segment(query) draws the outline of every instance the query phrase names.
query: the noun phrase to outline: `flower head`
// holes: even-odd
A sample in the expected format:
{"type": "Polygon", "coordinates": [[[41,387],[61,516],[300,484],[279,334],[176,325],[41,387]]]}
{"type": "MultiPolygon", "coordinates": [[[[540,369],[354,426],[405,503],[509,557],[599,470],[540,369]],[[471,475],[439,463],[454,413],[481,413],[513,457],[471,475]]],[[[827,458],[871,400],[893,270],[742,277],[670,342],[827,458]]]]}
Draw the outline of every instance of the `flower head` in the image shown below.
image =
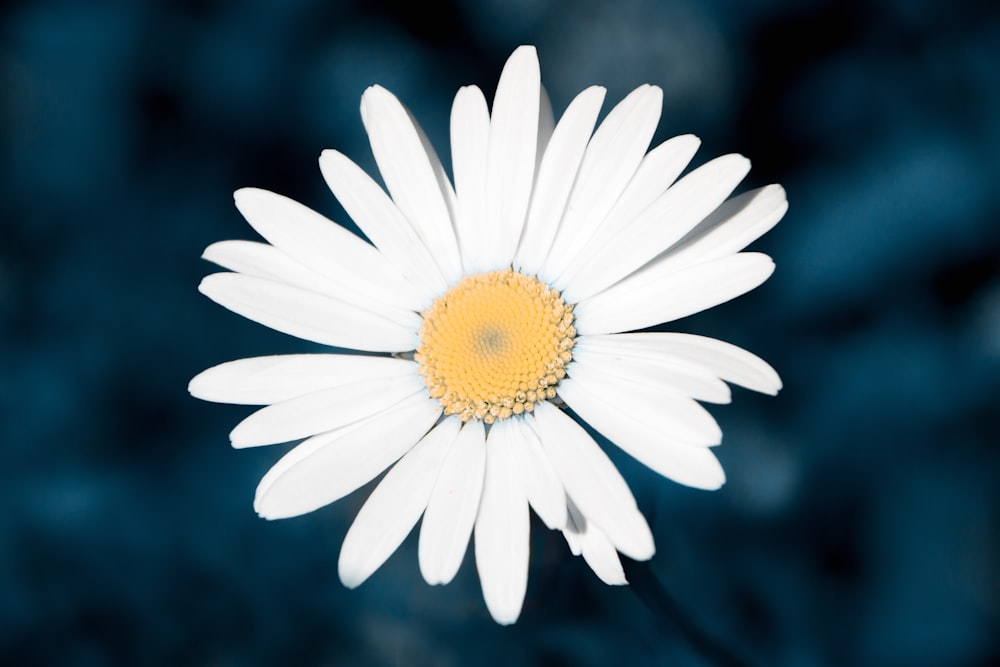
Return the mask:
{"type": "Polygon", "coordinates": [[[755,355],[717,340],[680,333],[626,333],[681,318],[741,295],[767,280],[774,267],[769,257],[741,250],[777,223],[787,208],[784,191],[777,184],[728,198],[750,168],[746,158],[727,154],[680,177],[700,144],[693,135],[674,137],[647,152],[661,111],[661,90],[642,85],[614,107],[594,130],[606,91],[594,86],[577,95],[556,124],[541,84],[535,49],[522,46],[507,60],[490,110],[481,91],[472,85],[457,92],[451,117],[453,183],[408,111],[386,89],[370,87],[362,98],[361,113],[387,193],[355,163],[333,149],[322,152],[319,165],[330,188],[371,244],[295,201],[256,188],[236,191],[236,206],[267,243],[228,240],[208,246],[204,258],[232,271],[206,276],[199,290],[224,307],[276,330],[338,349],[325,353],[246,358],[211,368],[191,380],[190,392],[204,400],[261,406],[230,433],[233,447],[249,447],[305,439],[275,464],[258,485],[254,508],[266,519],[299,516],[342,498],[388,469],[347,532],[338,563],[341,580],[349,588],[363,583],[395,550],[420,520],[419,567],[428,584],[443,584],[455,577],[473,532],[476,563],[488,609],[499,623],[513,623],[521,611],[528,576],[529,507],[609,584],[625,584],[618,552],[641,561],[654,555],[653,537],[625,481],[602,449],[564,406],[641,463],[682,484],[711,490],[724,484],[724,474],[710,447],[721,442],[721,430],[699,402],[728,403],[728,382],[773,395],[782,386],[776,373],[755,355]]]}

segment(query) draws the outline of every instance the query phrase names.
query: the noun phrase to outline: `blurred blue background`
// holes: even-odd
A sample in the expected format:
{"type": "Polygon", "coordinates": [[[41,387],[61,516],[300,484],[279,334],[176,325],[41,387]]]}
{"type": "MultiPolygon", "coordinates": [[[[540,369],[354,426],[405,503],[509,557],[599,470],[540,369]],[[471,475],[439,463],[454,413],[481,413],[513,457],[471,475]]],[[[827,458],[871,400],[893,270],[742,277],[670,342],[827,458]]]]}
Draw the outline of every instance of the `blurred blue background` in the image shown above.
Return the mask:
{"type": "Polygon", "coordinates": [[[6,2],[0,13],[0,660],[9,665],[410,665],[1000,665],[1000,74],[1000,7],[970,1],[694,0],[412,2],[408,1],[6,2]],[[233,451],[226,434],[248,409],[197,402],[186,394],[187,379],[208,366],[239,357],[315,349],[226,312],[197,293],[199,278],[213,269],[198,256],[213,241],[254,236],[232,205],[231,191],[251,184],[290,196],[347,223],[316,168],[320,150],[333,146],[373,169],[357,108],[364,87],[379,82],[406,101],[446,160],[451,97],[460,85],[478,83],[491,96],[503,61],[521,43],[534,43],[557,114],[585,85],[606,84],[610,104],[645,81],[664,88],[665,109],[657,140],[692,131],[705,142],[695,163],[735,150],[755,161],[747,187],[780,181],[789,192],[790,213],[754,247],[775,257],[777,274],[751,295],[668,327],[722,338],[760,354],[781,372],[786,387],[776,399],[736,390],[733,405],[712,407],[726,434],[719,452],[730,481],[716,494],[686,489],[616,456],[653,528],[659,551],[649,564],[627,564],[633,587],[608,588],[536,521],[528,595],[520,622],[505,629],[489,620],[470,557],[451,586],[431,589],[420,580],[413,536],[372,579],[355,591],[344,590],[335,575],[339,545],[368,488],[307,517],[271,523],[256,518],[251,506],[256,481],[287,447],[233,451]]]}

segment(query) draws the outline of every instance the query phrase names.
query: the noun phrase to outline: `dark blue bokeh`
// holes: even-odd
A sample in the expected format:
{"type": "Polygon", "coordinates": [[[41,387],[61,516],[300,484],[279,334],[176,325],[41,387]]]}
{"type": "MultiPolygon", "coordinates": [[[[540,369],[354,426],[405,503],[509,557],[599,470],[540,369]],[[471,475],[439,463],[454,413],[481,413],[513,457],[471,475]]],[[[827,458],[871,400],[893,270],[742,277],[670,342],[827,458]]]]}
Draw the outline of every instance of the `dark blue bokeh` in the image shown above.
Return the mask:
{"type": "Polygon", "coordinates": [[[995,3],[883,0],[867,3],[818,0],[560,2],[524,0],[445,3],[191,0],[184,2],[8,2],[0,12],[0,658],[3,664],[434,665],[991,665],[1000,663],[1000,14],[995,3]],[[612,102],[645,81],[664,87],[665,109],[658,139],[693,131],[705,142],[697,161],[735,150],[755,161],[747,186],[784,183],[792,206],[784,221],[754,247],[775,257],[778,272],[760,290],[670,327],[741,344],[773,363],[786,382],[776,400],[737,390],[733,405],[711,408],[726,432],[721,457],[730,482],[716,494],[683,488],[615,455],[654,531],[659,551],[650,564],[627,564],[633,587],[605,588],[555,534],[535,525],[528,599],[518,625],[503,629],[489,620],[470,557],[451,586],[430,589],[420,580],[413,537],[359,590],[345,591],[335,574],[339,545],[368,488],[306,517],[272,523],[257,519],[250,506],[257,480],[285,448],[232,451],[226,433],[248,410],[194,401],[186,394],[187,379],[210,365],[245,356],[315,349],[226,312],[196,293],[197,281],[211,269],[198,256],[211,241],[253,236],[232,205],[231,191],[250,184],[283,193],[346,222],[316,168],[321,149],[335,147],[373,169],[357,108],[364,87],[379,82],[406,101],[446,160],[450,101],[458,86],[475,82],[491,95],[503,60],[520,43],[535,43],[557,114],[585,85],[605,84],[612,102]]]}

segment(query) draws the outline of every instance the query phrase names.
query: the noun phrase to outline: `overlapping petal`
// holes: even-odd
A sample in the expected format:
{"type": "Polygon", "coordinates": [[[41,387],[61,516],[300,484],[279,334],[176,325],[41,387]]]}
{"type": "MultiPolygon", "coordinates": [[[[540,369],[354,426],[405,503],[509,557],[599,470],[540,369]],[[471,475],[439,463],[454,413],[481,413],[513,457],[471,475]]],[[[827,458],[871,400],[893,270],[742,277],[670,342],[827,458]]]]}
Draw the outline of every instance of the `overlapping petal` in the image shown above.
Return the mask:
{"type": "Polygon", "coordinates": [[[447,584],[454,578],[464,557],[480,504],[486,465],[486,435],[483,423],[477,419],[464,424],[453,446],[441,466],[422,521],[418,549],[420,571],[428,584],[447,584]]]}
{"type": "Polygon", "coordinates": [[[524,419],[512,419],[509,442],[518,471],[518,477],[522,485],[529,504],[549,529],[560,529],[566,524],[566,494],[563,486],[540,442],[536,433],[524,419]]]}
{"type": "Polygon", "coordinates": [[[632,376],[603,374],[598,366],[575,362],[569,368],[569,377],[560,384],[560,392],[564,385],[572,380],[600,392],[608,401],[607,406],[612,410],[623,408],[664,424],[675,440],[701,446],[712,446],[721,442],[721,430],[711,414],[698,402],[670,388],[648,384],[640,389],[634,386],[632,376]]]}
{"type": "Polygon", "coordinates": [[[577,331],[582,335],[586,335],[632,331],[675,320],[707,309],[746,293],[764,282],[774,270],[774,263],[768,256],[758,253],[739,253],[676,270],[668,263],[657,263],[640,270],[606,290],[579,303],[575,309],[577,331]]]}
{"type": "Polygon", "coordinates": [[[728,200],[659,258],[657,262],[670,263],[675,269],[720,258],[740,251],[769,230],[783,217],[788,207],[785,191],[780,185],[775,184],[747,192],[728,200]]]}
{"type": "Polygon", "coordinates": [[[392,467],[365,502],[344,539],[338,563],[338,572],[343,585],[353,589],[371,576],[400,545],[415,525],[426,507],[442,464],[458,434],[460,422],[454,419],[446,419],[436,426],[392,467]]]}
{"type": "Polygon", "coordinates": [[[648,560],[655,551],[649,527],[637,507],[632,493],[612,462],[585,430],[573,419],[548,402],[541,402],[536,408],[532,422],[555,470],[564,484],[567,493],[584,514],[604,531],[618,550],[636,560],[648,560]]]}
{"type": "Polygon", "coordinates": [[[424,391],[423,381],[411,364],[404,374],[394,377],[361,379],[351,384],[327,388],[265,407],[242,420],[230,433],[231,442],[236,449],[286,442],[337,429],[373,415],[386,411],[406,398],[424,391]]]}
{"type": "Polygon", "coordinates": [[[259,515],[269,519],[285,518],[308,513],[335,501],[370,481],[405,453],[426,434],[441,412],[440,405],[425,395],[416,394],[390,409],[350,426],[306,440],[280,459],[264,476],[258,486],[254,506],[259,515]]]}
{"type": "Polygon", "coordinates": [[[632,92],[610,112],[595,132],[588,145],[554,242],[539,275],[549,284],[554,284],[588,240],[617,201],[643,159],[660,117],[662,102],[662,90],[655,86],[643,85],[632,92]]]}
{"type": "Polygon", "coordinates": [[[657,332],[653,333],[631,333],[607,335],[589,335],[579,339],[578,346],[587,350],[615,356],[640,363],[691,364],[700,366],[710,373],[725,381],[759,392],[774,395],[781,389],[782,383],[776,371],[762,359],[744,349],[723,341],[693,334],[657,332]]]}
{"type": "Polygon", "coordinates": [[[319,160],[321,171],[329,187],[351,218],[419,294],[418,309],[422,309],[448,286],[445,278],[421,237],[396,205],[371,177],[346,156],[334,150],[325,150],[319,160]]]}
{"type": "Polygon", "coordinates": [[[426,248],[430,251],[447,283],[454,284],[461,275],[461,261],[452,221],[451,201],[454,196],[436,154],[424,140],[423,134],[409,113],[394,95],[380,86],[372,86],[364,92],[361,108],[362,117],[379,170],[393,200],[414,227],[426,248]]]}
{"type": "Polygon", "coordinates": [[[340,286],[337,298],[357,304],[377,302],[405,309],[419,308],[421,301],[419,295],[392,264],[373,246],[316,212],[284,196],[256,188],[242,188],[234,194],[236,206],[255,230],[273,246],[283,251],[291,258],[340,286]]]}
{"type": "Polygon", "coordinates": [[[657,419],[657,415],[642,411],[624,401],[616,401],[613,392],[603,385],[590,384],[569,378],[560,385],[560,394],[573,410],[616,445],[649,468],[679,483],[698,488],[717,489],[725,482],[725,476],[711,449],[679,439],[674,432],[672,420],[657,419]]]}
{"type": "Polygon", "coordinates": [[[573,100],[560,119],[543,153],[539,167],[525,228],[514,261],[514,267],[528,275],[539,274],[554,240],[582,159],[606,93],[605,88],[594,86],[583,91],[573,100]]]}
{"type": "Polygon", "coordinates": [[[701,365],[689,362],[682,357],[652,358],[620,352],[614,345],[603,344],[601,340],[595,341],[591,335],[578,339],[573,351],[574,367],[590,369],[593,374],[618,378],[634,388],[635,392],[651,391],[657,393],[666,393],[712,403],[728,403],[731,399],[731,393],[727,385],[715,373],[701,365]]]}
{"type": "Polygon", "coordinates": [[[219,273],[206,276],[199,286],[199,291],[227,309],[268,327],[299,338],[331,346],[378,352],[390,352],[416,348],[419,316],[413,312],[372,304],[367,308],[281,283],[246,275],[233,273],[219,273]]]}
{"type": "Polygon", "coordinates": [[[567,521],[564,533],[574,555],[582,555],[587,563],[602,582],[608,585],[624,585],[628,583],[625,576],[617,550],[601,529],[586,518],[569,498],[567,521]]]}
{"type": "Polygon", "coordinates": [[[749,171],[749,161],[738,155],[729,155],[715,159],[687,175],[667,190],[640,214],[629,220],[623,220],[621,224],[604,226],[594,238],[587,252],[580,252],[570,269],[575,271],[573,279],[566,282],[564,293],[569,301],[578,302],[608,287],[645,264],[679,240],[720,205],[749,171]]]}

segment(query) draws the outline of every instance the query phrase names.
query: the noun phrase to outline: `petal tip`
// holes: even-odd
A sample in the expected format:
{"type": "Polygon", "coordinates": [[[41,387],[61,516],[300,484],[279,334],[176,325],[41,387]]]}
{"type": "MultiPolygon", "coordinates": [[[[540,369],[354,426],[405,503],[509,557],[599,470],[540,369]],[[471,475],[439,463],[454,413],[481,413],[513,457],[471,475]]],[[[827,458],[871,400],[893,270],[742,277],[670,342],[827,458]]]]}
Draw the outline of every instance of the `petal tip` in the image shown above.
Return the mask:
{"type": "Polygon", "coordinates": [[[517,612],[512,614],[508,612],[495,612],[490,609],[491,616],[496,623],[503,626],[509,626],[514,624],[518,619],[520,610],[517,612]]]}
{"type": "Polygon", "coordinates": [[[517,47],[512,53],[509,59],[513,59],[515,57],[522,58],[533,57],[537,59],[537,50],[534,45],[526,44],[517,47]]]}
{"type": "Polygon", "coordinates": [[[343,586],[351,591],[356,588],[366,581],[367,577],[364,573],[359,571],[355,568],[349,567],[343,564],[342,560],[338,565],[338,576],[343,586]]]}

